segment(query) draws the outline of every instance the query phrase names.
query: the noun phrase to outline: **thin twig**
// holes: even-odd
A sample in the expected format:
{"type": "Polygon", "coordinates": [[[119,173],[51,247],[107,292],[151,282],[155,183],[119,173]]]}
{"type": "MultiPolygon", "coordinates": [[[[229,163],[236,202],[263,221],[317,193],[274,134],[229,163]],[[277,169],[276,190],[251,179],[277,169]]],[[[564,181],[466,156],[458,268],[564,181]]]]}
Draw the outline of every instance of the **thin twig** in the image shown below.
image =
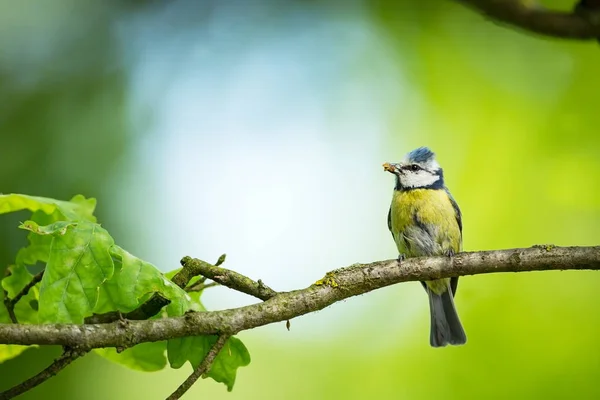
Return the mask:
{"type": "MultiPolygon", "coordinates": [[[[63,354],[57,359],[47,368],[35,376],[4,392],[0,393],[0,400],[10,399],[36,387],[54,376],[72,362],[81,357],[89,352],[89,350],[79,350],[66,348],[63,354]]],[[[150,318],[160,311],[165,306],[172,302],[159,293],[154,293],[150,298],[136,309],[128,313],[122,314],[118,311],[114,311],[102,314],[95,314],[85,319],[85,323],[90,324],[109,323],[118,320],[128,319],[131,320],[141,320],[150,318]]],[[[11,301],[15,303],[24,296],[29,289],[35,285],[30,283],[11,301]]],[[[35,280],[41,273],[34,277],[35,280]]],[[[38,281],[42,279],[40,276],[38,281]]],[[[118,348],[123,349],[123,347],[118,348]]]]}
{"type": "Polygon", "coordinates": [[[14,311],[14,305],[13,305],[11,300],[8,296],[8,292],[4,289],[4,304],[7,310],[10,319],[13,324],[17,324],[19,323],[14,311]]]}
{"type": "Polygon", "coordinates": [[[212,287],[219,286],[220,284],[216,282],[205,283],[203,282],[198,282],[194,284],[185,288],[186,292],[197,292],[212,287]]]}
{"type": "Polygon", "coordinates": [[[159,341],[188,336],[230,334],[290,319],[320,310],[342,300],[401,282],[432,280],[450,277],[492,273],[555,270],[600,270],[600,246],[578,247],[558,247],[549,245],[514,249],[459,253],[452,257],[443,256],[411,258],[398,263],[396,259],[372,262],[367,264],[357,264],[330,272],[323,280],[304,289],[280,293],[266,301],[239,308],[208,312],[188,313],[184,316],[129,322],[126,326],[118,327],[117,323],[88,325],[66,324],[19,325],[11,324],[0,324],[0,344],[41,345],[61,345],[76,346],[87,349],[105,347],[130,347],[140,343],[159,341]]]}
{"type": "MultiPolygon", "coordinates": [[[[197,276],[201,277],[193,284],[203,283],[207,280],[207,276],[202,276],[201,271],[197,269],[193,269],[187,266],[186,266],[183,259],[179,262],[182,266],[182,269],[177,273],[176,273],[171,281],[184,290],[192,279],[197,276]]],[[[226,254],[222,254],[217,261],[213,267],[217,267],[222,264],[223,264],[226,258],[226,254]]],[[[210,264],[203,262],[208,265],[210,264]]]]}
{"type": "Polygon", "coordinates": [[[173,282],[181,287],[185,287],[181,282],[188,282],[192,277],[201,275],[229,288],[251,295],[265,301],[275,296],[277,292],[267,286],[260,280],[256,282],[245,276],[234,271],[210,264],[204,261],[185,256],[181,261],[183,269],[173,277],[173,282]]]}
{"type": "Polygon", "coordinates": [[[172,302],[161,294],[161,293],[155,292],[149,299],[134,310],[127,313],[122,313],[119,311],[112,311],[101,314],[94,314],[84,319],[84,323],[89,324],[102,324],[111,323],[120,320],[145,320],[150,318],[157,314],[164,307],[170,304],[172,302]]]}
{"type": "Polygon", "coordinates": [[[38,374],[19,384],[5,391],[0,393],[0,400],[8,400],[20,395],[36,387],[54,376],[68,365],[88,352],[89,351],[82,351],[75,349],[69,349],[67,348],[60,357],[55,360],[52,364],[38,374]]]}
{"type": "Polygon", "coordinates": [[[26,295],[27,295],[31,288],[32,288],[43,279],[44,270],[41,271],[33,276],[32,280],[27,284],[26,284],[20,292],[16,295],[14,299],[12,299],[13,304],[16,304],[20,299],[26,295]]]}
{"type": "MultiPolygon", "coordinates": [[[[44,271],[43,270],[37,274],[33,276],[32,280],[23,287],[16,295],[12,300],[8,296],[8,292],[4,289],[4,304],[6,308],[10,318],[13,323],[18,324],[18,320],[14,311],[15,306],[22,297],[26,296],[31,289],[38,283],[42,280],[43,275],[44,271]]],[[[6,277],[11,275],[10,269],[6,269],[6,277]]]]}
{"type": "Polygon", "coordinates": [[[215,359],[231,335],[225,334],[221,334],[210,349],[201,363],[192,373],[171,395],[166,398],[166,400],[177,400],[190,389],[193,384],[204,374],[208,373],[215,359]]]}

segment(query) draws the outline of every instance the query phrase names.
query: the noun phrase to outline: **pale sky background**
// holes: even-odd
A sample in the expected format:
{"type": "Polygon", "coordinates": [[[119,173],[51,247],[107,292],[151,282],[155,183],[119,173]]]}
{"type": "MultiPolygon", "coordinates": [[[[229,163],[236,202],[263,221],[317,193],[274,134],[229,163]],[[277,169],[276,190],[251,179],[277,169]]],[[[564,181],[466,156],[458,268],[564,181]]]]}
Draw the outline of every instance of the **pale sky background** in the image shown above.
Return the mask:
{"type": "MultiPolygon", "coordinates": [[[[389,79],[395,75],[392,52],[360,10],[360,2],[353,1],[342,18],[333,19],[304,5],[281,9],[276,20],[264,19],[268,6],[254,8],[239,21],[236,6],[215,6],[204,25],[190,26],[177,35],[168,35],[174,11],[166,9],[122,23],[123,50],[131,64],[131,122],[144,137],[128,173],[122,175],[123,199],[129,218],[141,221],[151,213],[156,229],[142,229],[138,236],[151,245],[138,247],[143,257],[164,269],[173,269],[184,254],[214,262],[221,253],[228,253],[225,266],[264,282],[276,290],[291,290],[308,286],[330,270],[356,263],[396,257],[396,250],[385,223],[394,180],[382,171],[382,162],[401,158],[408,149],[392,146],[386,121],[392,113],[407,112],[404,119],[408,130],[416,118],[407,99],[415,100],[408,83],[389,79]]],[[[426,312],[427,301],[418,284],[385,290],[336,305],[334,312],[325,311],[293,321],[293,330],[320,329],[312,338],[327,341],[341,329],[367,325],[370,318],[400,334],[401,326],[417,312],[426,312]],[[376,315],[377,305],[419,293],[413,309],[391,316],[376,315]]],[[[254,299],[224,288],[207,290],[203,298],[208,309],[228,308],[254,303],[254,299]]],[[[291,337],[281,333],[281,325],[261,329],[258,335],[274,331],[273,338],[291,337]]]]}

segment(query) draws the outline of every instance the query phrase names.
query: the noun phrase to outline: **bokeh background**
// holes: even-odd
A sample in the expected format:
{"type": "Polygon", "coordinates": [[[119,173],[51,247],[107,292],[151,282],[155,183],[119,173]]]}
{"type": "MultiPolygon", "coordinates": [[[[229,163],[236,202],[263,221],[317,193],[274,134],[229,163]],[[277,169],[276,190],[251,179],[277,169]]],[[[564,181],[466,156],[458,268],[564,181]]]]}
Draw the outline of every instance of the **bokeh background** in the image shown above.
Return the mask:
{"type": "MultiPolygon", "coordinates": [[[[98,198],[98,217],[122,247],[167,271],[175,268],[186,254],[212,261],[225,251],[227,267],[264,281],[278,291],[306,287],[330,269],[397,256],[385,222],[394,180],[380,166],[423,144],[432,147],[445,170],[448,184],[464,213],[464,250],[528,247],[534,244],[591,245],[600,243],[600,114],[599,45],[535,38],[492,23],[451,1],[188,0],[184,1],[0,0],[0,190],[67,199],[78,193],[98,198]]],[[[418,283],[401,284],[341,302],[325,310],[293,320],[289,333],[283,323],[241,333],[254,361],[240,370],[233,393],[213,381],[200,381],[185,398],[254,399],[362,399],[600,398],[600,293],[599,273],[566,271],[463,277],[456,302],[470,341],[461,348],[431,349],[428,344],[429,322],[426,297],[418,283]]],[[[92,354],[21,398],[26,399],[164,399],[189,373],[192,367],[148,373],[129,370],[92,354]]],[[[0,389],[6,389],[46,367],[59,353],[59,348],[32,349],[0,366],[0,389]]],[[[0,219],[0,266],[8,265],[25,238],[16,228],[20,215],[0,219]]],[[[251,304],[254,300],[224,288],[212,288],[203,297],[210,310],[251,304]]],[[[549,4],[569,9],[569,1],[549,4]]]]}

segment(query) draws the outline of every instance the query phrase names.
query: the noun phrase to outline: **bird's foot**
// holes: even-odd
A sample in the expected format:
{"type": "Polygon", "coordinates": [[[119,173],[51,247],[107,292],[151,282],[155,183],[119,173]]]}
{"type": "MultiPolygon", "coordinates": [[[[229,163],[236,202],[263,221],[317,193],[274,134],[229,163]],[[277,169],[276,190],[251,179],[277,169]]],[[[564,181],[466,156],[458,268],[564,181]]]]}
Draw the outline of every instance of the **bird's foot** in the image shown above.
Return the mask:
{"type": "Polygon", "coordinates": [[[402,261],[406,259],[406,256],[404,254],[400,253],[397,258],[397,262],[400,264],[402,261]]]}
{"type": "Polygon", "coordinates": [[[454,257],[456,253],[455,252],[455,251],[451,249],[446,252],[446,256],[448,256],[450,258],[454,257]]]}

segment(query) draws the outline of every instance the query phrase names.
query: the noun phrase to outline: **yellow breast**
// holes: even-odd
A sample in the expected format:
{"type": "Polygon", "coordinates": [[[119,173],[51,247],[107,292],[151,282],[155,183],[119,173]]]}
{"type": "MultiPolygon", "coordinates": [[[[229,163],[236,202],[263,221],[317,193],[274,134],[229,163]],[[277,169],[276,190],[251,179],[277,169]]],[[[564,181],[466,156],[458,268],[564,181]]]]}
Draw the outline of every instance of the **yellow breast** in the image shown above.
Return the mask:
{"type": "Polygon", "coordinates": [[[394,191],[391,207],[391,229],[399,252],[409,257],[414,256],[444,254],[451,250],[457,253],[461,251],[462,241],[460,229],[456,217],[456,212],[446,190],[420,189],[406,191],[394,191]]]}

